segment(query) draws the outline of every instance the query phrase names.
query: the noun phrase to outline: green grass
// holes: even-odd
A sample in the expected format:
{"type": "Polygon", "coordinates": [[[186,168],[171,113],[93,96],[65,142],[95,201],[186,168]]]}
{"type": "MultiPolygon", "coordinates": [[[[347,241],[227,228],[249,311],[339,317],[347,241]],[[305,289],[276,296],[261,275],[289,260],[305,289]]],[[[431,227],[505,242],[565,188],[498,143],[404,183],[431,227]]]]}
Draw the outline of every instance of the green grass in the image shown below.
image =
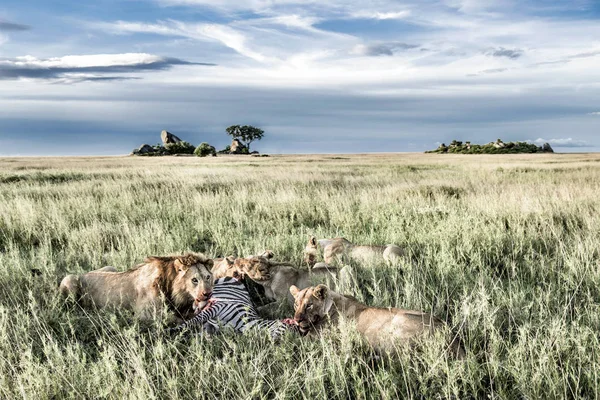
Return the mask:
{"type": "MultiPolygon", "coordinates": [[[[600,344],[600,155],[538,155],[479,156],[419,155],[376,155],[185,158],[130,158],[0,159],[0,398],[399,398],[599,398],[600,344]],[[361,244],[396,243],[409,251],[400,269],[377,265],[355,265],[359,284],[350,290],[358,299],[372,305],[426,310],[445,320],[464,343],[468,354],[464,362],[447,358],[442,337],[428,338],[396,359],[377,361],[353,329],[327,331],[319,339],[288,337],[277,345],[261,335],[237,336],[229,333],[213,338],[170,339],[162,335],[160,326],[140,326],[129,314],[91,311],[63,303],[57,292],[58,281],[67,273],[80,273],[111,264],[124,271],[147,256],[196,251],[212,256],[256,254],[264,249],[274,249],[278,259],[302,265],[302,252],[309,235],[324,237],[342,236],[361,244]],[[42,272],[33,277],[31,268],[42,272]]],[[[290,316],[284,306],[280,316],[290,316]]]]}

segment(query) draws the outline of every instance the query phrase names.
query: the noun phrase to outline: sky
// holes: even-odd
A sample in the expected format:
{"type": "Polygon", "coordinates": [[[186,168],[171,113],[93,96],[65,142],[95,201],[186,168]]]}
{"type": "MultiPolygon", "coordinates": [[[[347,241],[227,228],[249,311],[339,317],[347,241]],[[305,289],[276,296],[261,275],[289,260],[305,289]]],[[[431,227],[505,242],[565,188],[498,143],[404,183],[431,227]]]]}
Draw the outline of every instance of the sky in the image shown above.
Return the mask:
{"type": "Polygon", "coordinates": [[[549,142],[557,152],[600,151],[600,0],[433,0],[407,1],[377,0],[247,0],[1,0],[0,5],[0,155],[98,155],[127,154],[144,143],[158,144],[163,128],[195,145],[205,141],[220,149],[231,142],[224,129],[236,123],[261,127],[266,133],[262,141],[253,144],[253,149],[270,153],[422,152],[454,139],[483,144],[494,140],[549,142]]]}

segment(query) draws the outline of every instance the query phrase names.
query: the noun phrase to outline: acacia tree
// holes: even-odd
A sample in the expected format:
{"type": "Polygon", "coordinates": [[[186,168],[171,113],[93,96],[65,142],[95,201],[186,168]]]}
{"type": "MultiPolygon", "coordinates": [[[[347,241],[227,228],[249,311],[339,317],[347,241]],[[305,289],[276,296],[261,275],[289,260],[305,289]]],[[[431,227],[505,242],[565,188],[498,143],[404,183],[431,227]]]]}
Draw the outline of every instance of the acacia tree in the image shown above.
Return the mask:
{"type": "Polygon", "coordinates": [[[225,129],[227,134],[231,136],[233,139],[237,139],[247,146],[248,150],[250,150],[250,143],[256,140],[262,139],[264,135],[264,131],[261,129],[253,126],[245,125],[242,126],[238,125],[233,125],[225,129]]]}

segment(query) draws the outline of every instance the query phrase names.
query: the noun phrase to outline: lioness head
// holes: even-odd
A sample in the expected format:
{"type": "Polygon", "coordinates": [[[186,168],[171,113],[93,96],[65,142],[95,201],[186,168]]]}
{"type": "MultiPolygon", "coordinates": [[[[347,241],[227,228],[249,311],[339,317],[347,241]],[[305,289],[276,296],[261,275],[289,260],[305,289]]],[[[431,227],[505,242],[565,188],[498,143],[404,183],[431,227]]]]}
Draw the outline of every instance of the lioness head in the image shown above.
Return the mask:
{"type": "Polygon", "coordinates": [[[320,285],[300,290],[293,284],[290,288],[290,292],[294,298],[294,304],[295,312],[294,319],[298,324],[302,333],[307,333],[312,327],[317,328],[327,315],[333,303],[329,297],[329,288],[321,283],[320,285]]]}
{"type": "Polygon", "coordinates": [[[155,264],[159,270],[158,284],[162,291],[172,302],[174,307],[181,313],[187,313],[191,307],[195,311],[201,310],[206,304],[212,293],[213,283],[213,277],[211,271],[214,262],[201,254],[188,253],[180,256],[160,257],[149,257],[146,262],[155,264]]]}
{"type": "Polygon", "coordinates": [[[240,258],[236,258],[234,265],[245,277],[246,275],[250,278],[255,281],[262,281],[269,280],[271,277],[269,271],[269,262],[267,258],[259,256],[252,256],[254,257],[240,258]]]}
{"type": "Polygon", "coordinates": [[[309,267],[313,267],[317,262],[318,249],[317,248],[317,241],[316,237],[312,236],[311,236],[304,250],[304,260],[308,265],[309,267]]]}
{"type": "Polygon", "coordinates": [[[213,279],[217,279],[227,277],[233,277],[237,279],[243,278],[243,272],[240,268],[235,265],[235,257],[231,256],[221,259],[214,259],[214,265],[212,269],[213,279]]]}

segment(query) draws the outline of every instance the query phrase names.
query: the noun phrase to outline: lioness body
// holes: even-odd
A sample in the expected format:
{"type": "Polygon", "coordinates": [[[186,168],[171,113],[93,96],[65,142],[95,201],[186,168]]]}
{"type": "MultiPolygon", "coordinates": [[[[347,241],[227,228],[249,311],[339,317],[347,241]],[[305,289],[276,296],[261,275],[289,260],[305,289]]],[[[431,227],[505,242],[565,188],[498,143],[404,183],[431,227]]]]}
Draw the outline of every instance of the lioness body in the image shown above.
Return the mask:
{"type": "Polygon", "coordinates": [[[249,277],[262,286],[265,290],[265,296],[270,300],[288,299],[290,301],[294,301],[289,292],[289,288],[293,285],[302,288],[310,287],[315,281],[319,282],[330,282],[334,283],[338,276],[339,272],[338,268],[333,268],[323,263],[316,264],[311,270],[299,269],[288,263],[284,263],[274,262],[264,257],[258,256],[243,258],[236,259],[236,263],[242,268],[249,277]]]}
{"type": "Polygon", "coordinates": [[[220,258],[214,259],[214,265],[211,271],[215,280],[226,277],[236,278],[237,280],[244,279],[246,275],[251,276],[253,280],[258,281],[270,279],[268,263],[264,257],[260,256],[252,256],[241,258],[236,258],[232,256],[224,258],[220,258]]]}
{"type": "Polygon", "coordinates": [[[310,265],[316,264],[318,245],[323,249],[323,258],[326,264],[332,265],[338,262],[345,262],[344,258],[347,257],[364,263],[368,263],[378,258],[383,258],[386,262],[391,263],[395,262],[404,255],[403,249],[398,246],[391,244],[382,246],[376,245],[356,245],[344,238],[322,239],[318,239],[311,237],[305,249],[305,261],[310,265]]]}
{"type": "Polygon", "coordinates": [[[287,298],[291,303],[293,299],[289,292],[289,288],[294,285],[300,288],[305,288],[313,285],[315,281],[327,282],[328,281],[334,281],[337,277],[337,270],[333,268],[314,268],[310,270],[299,269],[292,266],[280,265],[275,265],[269,268],[270,280],[257,281],[265,288],[266,296],[273,300],[282,299],[287,298]]]}
{"type": "MultiPolygon", "coordinates": [[[[294,286],[290,287],[290,292],[295,298],[295,318],[301,329],[305,332],[319,328],[323,323],[337,323],[341,317],[355,322],[357,329],[376,350],[387,352],[394,349],[394,344],[398,342],[407,342],[423,334],[430,333],[439,328],[444,327],[445,323],[430,314],[418,311],[393,308],[384,308],[370,307],[352,298],[347,297],[330,290],[324,284],[302,290],[294,286]]],[[[453,351],[457,354],[463,354],[458,343],[453,343],[453,351]]]]}
{"type": "Polygon", "coordinates": [[[95,306],[101,308],[120,308],[132,310],[142,319],[151,319],[155,312],[162,308],[165,303],[183,319],[193,316],[195,309],[202,309],[212,291],[212,275],[210,271],[212,261],[199,254],[188,254],[183,256],[165,257],[150,257],[146,259],[145,263],[124,272],[117,272],[111,267],[107,267],[81,275],[67,275],[62,281],[60,287],[61,293],[66,296],[74,296],[85,307],[95,306]]]}

